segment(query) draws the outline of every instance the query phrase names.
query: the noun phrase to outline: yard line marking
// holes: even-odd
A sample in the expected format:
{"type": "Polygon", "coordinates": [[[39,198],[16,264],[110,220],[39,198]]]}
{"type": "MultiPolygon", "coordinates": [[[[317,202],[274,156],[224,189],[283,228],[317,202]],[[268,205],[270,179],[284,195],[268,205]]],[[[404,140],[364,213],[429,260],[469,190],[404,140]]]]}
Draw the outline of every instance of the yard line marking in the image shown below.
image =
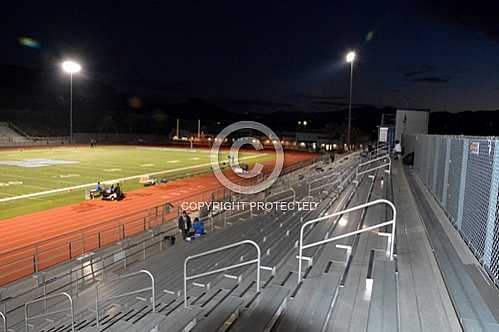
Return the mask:
{"type": "Polygon", "coordinates": [[[194,158],[190,158],[190,160],[198,160],[201,158],[197,157],[192,157],[194,158]]]}
{"type": "Polygon", "coordinates": [[[180,152],[191,153],[207,153],[207,154],[211,153],[211,151],[206,149],[197,150],[195,149],[175,148],[157,147],[135,147],[138,149],[147,150],[151,150],[170,151],[180,152]]]}
{"type": "MultiPolygon", "coordinates": [[[[0,199],[0,203],[10,201],[41,196],[51,194],[93,187],[95,186],[95,182],[79,185],[56,189],[40,192],[16,196],[5,198],[0,199]]],[[[219,164],[210,162],[202,164],[187,166],[163,171],[159,171],[146,174],[132,176],[102,181],[100,181],[105,183],[114,182],[118,182],[135,179],[138,179],[144,176],[151,176],[163,174],[168,173],[172,173],[180,171],[193,169],[205,167],[214,165],[215,167],[219,164]]],[[[268,155],[265,153],[239,158],[239,160],[244,160],[257,158],[262,157],[268,155]]]]}
{"type": "Polygon", "coordinates": [[[139,166],[144,167],[152,167],[156,165],[154,164],[148,163],[150,164],[142,164],[139,166]]]}
{"type": "Polygon", "coordinates": [[[180,161],[178,160],[170,160],[165,162],[169,163],[177,163],[180,161]]]}
{"type": "Polygon", "coordinates": [[[80,175],[78,174],[73,173],[69,174],[65,174],[55,175],[52,177],[66,178],[79,177],[80,175]]]}
{"type": "Polygon", "coordinates": [[[108,169],[103,169],[104,172],[118,172],[123,170],[120,168],[110,168],[108,169]]]}

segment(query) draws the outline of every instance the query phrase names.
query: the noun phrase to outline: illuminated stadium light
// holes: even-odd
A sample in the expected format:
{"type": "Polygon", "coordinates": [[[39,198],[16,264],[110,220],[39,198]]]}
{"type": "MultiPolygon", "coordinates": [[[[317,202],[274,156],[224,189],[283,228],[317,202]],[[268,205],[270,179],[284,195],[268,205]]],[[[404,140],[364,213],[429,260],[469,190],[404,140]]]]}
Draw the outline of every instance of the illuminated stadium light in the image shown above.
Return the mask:
{"type": "Polygon", "coordinates": [[[62,63],[62,67],[65,72],[72,74],[77,73],[81,71],[81,65],[73,61],[67,60],[69,61],[65,61],[62,63]]]}
{"type": "Polygon", "coordinates": [[[348,149],[350,149],[351,141],[351,121],[352,115],[351,117],[352,100],[352,96],[353,74],[353,63],[356,57],[356,53],[353,51],[351,51],[347,53],[346,58],[346,62],[350,64],[350,81],[349,98],[348,117],[347,138],[347,143],[348,149]]]}
{"type": "Polygon", "coordinates": [[[70,60],[65,60],[67,61],[62,62],[62,68],[65,72],[70,74],[70,143],[73,143],[73,104],[72,100],[73,90],[72,85],[73,87],[73,74],[80,72],[81,68],[81,65],[75,62],[70,60]]]}
{"type": "Polygon", "coordinates": [[[356,55],[356,53],[352,51],[350,51],[346,56],[346,60],[348,63],[352,63],[355,59],[356,55]]]}

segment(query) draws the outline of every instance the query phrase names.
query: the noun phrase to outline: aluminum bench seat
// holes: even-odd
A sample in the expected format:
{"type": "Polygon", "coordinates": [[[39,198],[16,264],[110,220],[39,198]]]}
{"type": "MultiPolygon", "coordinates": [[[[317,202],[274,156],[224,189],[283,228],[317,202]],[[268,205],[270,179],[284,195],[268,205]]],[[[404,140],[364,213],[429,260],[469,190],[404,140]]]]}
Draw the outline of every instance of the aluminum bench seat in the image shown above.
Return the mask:
{"type": "Polygon", "coordinates": [[[367,332],[398,331],[397,320],[398,322],[397,311],[397,283],[395,271],[395,263],[381,253],[376,256],[385,256],[383,257],[374,259],[373,283],[372,286],[371,299],[369,308],[368,325],[367,332]]]}
{"type": "Polygon", "coordinates": [[[276,331],[288,332],[315,331],[321,331],[328,314],[329,309],[333,300],[336,289],[339,284],[340,276],[337,274],[329,274],[319,278],[307,279],[303,281],[297,293],[294,298],[288,301],[287,308],[285,312],[280,319],[276,331]]]}
{"type": "Polygon", "coordinates": [[[263,290],[257,298],[245,308],[240,317],[229,330],[232,332],[255,331],[269,331],[286,307],[290,290],[286,288],[272,285],[263,290]]]}
{"type": "Polygon", "coordinates": [[[233,296],[229,296],[218,304],[215,308],[212,308],[212,311],[205,313],[201,319],[192,331],[195,332],[200,332],[217,331],[225,325],[229,326],[239,315],[239,312],[243,302],[241,298],[233,296]]]}

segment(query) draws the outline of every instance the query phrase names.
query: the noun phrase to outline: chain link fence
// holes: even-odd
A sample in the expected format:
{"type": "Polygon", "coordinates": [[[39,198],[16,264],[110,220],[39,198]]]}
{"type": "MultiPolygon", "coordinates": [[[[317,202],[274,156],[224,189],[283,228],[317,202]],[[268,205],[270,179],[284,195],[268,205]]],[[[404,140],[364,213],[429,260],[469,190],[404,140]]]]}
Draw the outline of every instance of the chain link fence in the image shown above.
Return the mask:
{"type": "Polygon", "coordinates": [[[414,152],[414,170],[446,213],[452,223],[493,280],[499,287],[499,209],[498,200],[499,178],[499,142],[496,138],[478,137],[423,135],[403,135],[404,154],[414,152]]]}

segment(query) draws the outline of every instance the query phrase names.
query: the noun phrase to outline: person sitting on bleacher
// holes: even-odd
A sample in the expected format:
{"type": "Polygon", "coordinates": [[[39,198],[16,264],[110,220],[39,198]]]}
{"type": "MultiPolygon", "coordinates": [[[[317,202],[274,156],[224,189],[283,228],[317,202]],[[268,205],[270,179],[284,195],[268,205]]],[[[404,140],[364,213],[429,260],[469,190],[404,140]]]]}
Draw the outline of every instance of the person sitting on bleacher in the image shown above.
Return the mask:
{"type": "Polygon", "coordinates": [[[195,234],[195,236],[198,236],[205,235],[204,222],[202,221],[197,217],[194,220],[193,227],[195,234]]]}

